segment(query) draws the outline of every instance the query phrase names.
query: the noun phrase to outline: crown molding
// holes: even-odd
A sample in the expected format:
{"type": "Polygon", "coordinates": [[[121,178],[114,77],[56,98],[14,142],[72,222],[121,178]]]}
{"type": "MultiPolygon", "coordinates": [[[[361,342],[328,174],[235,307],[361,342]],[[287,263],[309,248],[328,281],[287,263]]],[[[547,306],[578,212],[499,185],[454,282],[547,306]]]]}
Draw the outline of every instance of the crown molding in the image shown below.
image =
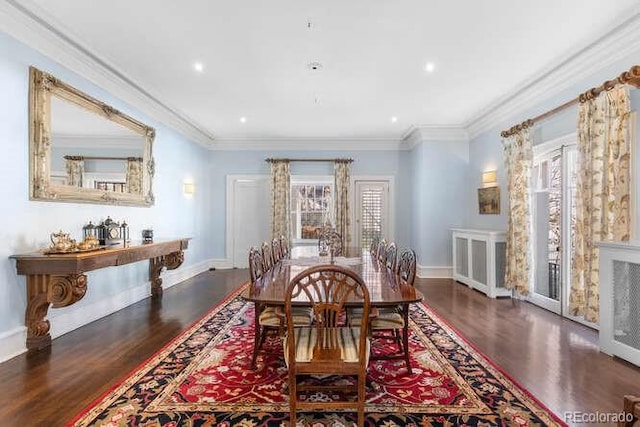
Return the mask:
{"type": "Polygon", "coordinates": [[[360,139],[334,137],[330,138],[278,138],[226,138],[216,139],[209,149],[216,151],[236,151],[240,150],[249,151],[255,151],[266,150],[273,151],[286,150],[317,151],[320,149],[324,151],[395,151],[404,149],[402,141],[391,138],[387,139],[360,139]]]}
{"type": "MultiPolygon", "coordinates": [[[[567,58],[560,59],[537,74],[541,75],[529,83],[500,98],[486,107],[464,125],[470,137],[474,138],[480,134],[505,123],[522,121],[527,118],[521,116],[533,106],[537,105],[575,84],[629,56],[640,47],[640,7],[635,7],[631,16],[598,39],[567,58]]],[[[590,89],[586,86],[584,90],[590,89]]]]}
{"type": "Polygon", "coordinates": [[[97,56],[59,30],[60,25],[54,26],[55,20],[29,0],[0,0],[0,28],[9,35],[100,87],[119,99],[146,114],[156,121],[172,128],[187,138],[207,148],[214,142],[213,136],[199,128],[196,124],[175,110],[169,107],[138,85],[115,67],[97,56]]]}
{"type": "Polygon", "coordinates": [[[412,149],[418,144],[422,142],[438,142],[469,141],[469,136],[467,131],[463,126],[441,125],[443,126],[425,125],[417,125],[408,129],[403,136],[404,149],[412,149]]]}
{"type": "Polygon", "coordinates": [[[466,141],[505,123],[523,121],[522,115],[528,110],[584,79],[629,56],[640,47],[640,6],[635,8],[629,18],[594,42],[568,57],[560,59],[538,73],[538,77],[487,106],[461,125],[434,126],[412,125],[398,140],[390,139],[291,138],[287,139],[243,139],[225,138],[217,139],[179,112],[167,106],[124,74],[58,29],[63,27],[55,24],[55,20],[30,0],[0,0],[0,29],[20,41],[88,80],[157,121],[172,128],[189,139],[211,150],[318,150],[316,144],[322,144],[323,150],[409,150],[422,141],[466,141]]]}

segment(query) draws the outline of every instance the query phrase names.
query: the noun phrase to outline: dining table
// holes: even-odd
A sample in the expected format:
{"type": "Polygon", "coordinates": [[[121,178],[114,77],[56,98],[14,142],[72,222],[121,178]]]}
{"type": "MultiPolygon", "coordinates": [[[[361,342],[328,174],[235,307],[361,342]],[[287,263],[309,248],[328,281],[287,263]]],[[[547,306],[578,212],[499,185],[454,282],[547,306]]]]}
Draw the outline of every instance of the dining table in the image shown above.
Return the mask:
{"type": "MultiPolygon", "coordinates": [[[[285,294],[290,281],[298,274],[311,267],[324,264],[333,264],[350,268],[361,276],[365,283],[369,292],[371,307],[385,307],[402,306],[407,314],[409,304],[423,301],[423,294],[412,285],[401,282],[396,274],[388,269],[366,250],[358,248],[348,248],[344,252],[345,256],[319,256],[314,247],[293,247],[290,258],[285,258],[279,261],[259,278],[248,286],[241,296],[246,300],[254,302],[258,306],[268,305],[273,306],[284,306],[285,294]]],[[[302,295],[300,298],[292,301],[292,305],[298,305],[303,306],[308,303],[302,295]]],[[[351,302],[347,300],[344,305],[361,305],[361,300],[351,302]]]]}

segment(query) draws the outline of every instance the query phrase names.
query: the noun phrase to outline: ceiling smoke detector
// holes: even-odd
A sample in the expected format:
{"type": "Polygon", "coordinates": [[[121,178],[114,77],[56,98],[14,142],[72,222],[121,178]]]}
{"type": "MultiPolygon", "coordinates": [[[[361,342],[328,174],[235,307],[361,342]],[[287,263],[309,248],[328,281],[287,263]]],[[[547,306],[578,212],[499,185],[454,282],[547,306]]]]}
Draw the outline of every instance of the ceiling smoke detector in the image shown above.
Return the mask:
{"type": "Polygon", "coordinates": [[[319,71],[321,70],[323,66],[321,63],[317,62],[312,62],[308,64],[307,63],[307,68],[312,71],[319,71]]]}

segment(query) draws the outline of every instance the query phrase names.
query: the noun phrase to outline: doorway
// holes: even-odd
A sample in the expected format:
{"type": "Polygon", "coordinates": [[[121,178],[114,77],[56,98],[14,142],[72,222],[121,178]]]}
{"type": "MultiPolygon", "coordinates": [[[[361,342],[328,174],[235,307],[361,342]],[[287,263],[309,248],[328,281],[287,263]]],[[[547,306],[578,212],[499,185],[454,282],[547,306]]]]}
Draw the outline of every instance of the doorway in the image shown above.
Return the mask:
{"type": "Polygon", "coordinates": [[[255,175],[257,176],[228,176],[227,180],[228,204],[230,208],[227,212],[227,253],[231,258],[232,268],[248,268],[248,250],[253,246],[257,247],[264,241],[270,241],[270,181],[268,176],[255,175]]]}
{"type": "Polygon", "coordinates": [[[359,179],[354,181],[355,185],[355,235],[354,243],[359,247],[364,248],[368,248],[374,239],[382,239],[393,240],[390,225],[391,221],[390,196],[390,180],[365,180],[359,179]]]}
{"type": "Polygon", "coordinates": [[[534,163],[532,180],[533,244],[534,276],[532,293],[529,297],[529,301],[546,309],[568,318],[568,297],[570,289],[572,246],[572,235],[574,231],[575,215],[576,162],[577,158],[575,134],[567,137],[534,147],[534,163]]]}

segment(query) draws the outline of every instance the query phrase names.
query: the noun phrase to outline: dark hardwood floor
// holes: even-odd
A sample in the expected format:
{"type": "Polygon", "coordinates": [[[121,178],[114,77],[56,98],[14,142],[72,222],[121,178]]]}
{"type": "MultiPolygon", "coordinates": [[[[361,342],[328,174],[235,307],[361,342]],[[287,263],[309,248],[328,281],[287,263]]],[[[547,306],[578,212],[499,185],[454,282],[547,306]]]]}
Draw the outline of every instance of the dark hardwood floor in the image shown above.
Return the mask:
{"type": "MultiPolygon", "coordinates": [[[[50,350],[21,355],[0,364],[0,426],[55,426],[64,424],[215,305],[248,277],[248,270],[220,270],[204,273],[166,290],[161,300],[146,299],[109,316],[55,339],[50,350]]],[[[426,302],[452,326],[465,336],[481,351],[561,418],[566,411],[620,412],[624,394],[640,394],[640,368],[598,352],[597,332],[527,303],[508,299],[492,300],[462,285],[447,279],[418,279],[415,284],[424,292],[426,302]]]]}

